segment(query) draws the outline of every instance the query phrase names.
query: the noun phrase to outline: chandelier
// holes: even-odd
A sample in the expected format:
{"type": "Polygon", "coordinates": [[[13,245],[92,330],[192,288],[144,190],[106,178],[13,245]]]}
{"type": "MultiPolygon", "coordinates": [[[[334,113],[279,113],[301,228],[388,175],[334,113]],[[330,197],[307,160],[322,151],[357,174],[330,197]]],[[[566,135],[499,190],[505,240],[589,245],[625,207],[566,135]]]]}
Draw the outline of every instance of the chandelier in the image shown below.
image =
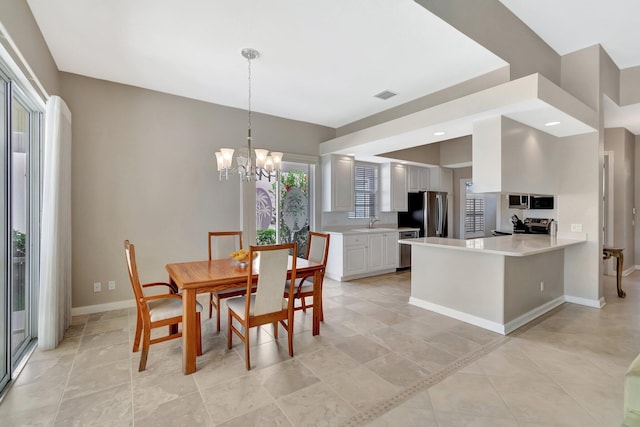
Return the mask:
{"type": "Polygon", "coordinates": [[[249,182],[258,180],[276,178],[280,172],[283,153],[279,152],[272,152],[270,155],[268,150],[262,149],[255,149],[252,154],[251,116],[251,60],[258,58],[260,54],[256,49],[246,48],[241,51],[242,56],[248,60],[248,118],[247,141],[247,147],[246,151],[238,154],[237,159],[237,168],[233,169],[233,159],[234,149],[228,148],[222,148],[215,153],[220,180],[227,180],[230,173],[237,171],[241,180],[249,182]]]}

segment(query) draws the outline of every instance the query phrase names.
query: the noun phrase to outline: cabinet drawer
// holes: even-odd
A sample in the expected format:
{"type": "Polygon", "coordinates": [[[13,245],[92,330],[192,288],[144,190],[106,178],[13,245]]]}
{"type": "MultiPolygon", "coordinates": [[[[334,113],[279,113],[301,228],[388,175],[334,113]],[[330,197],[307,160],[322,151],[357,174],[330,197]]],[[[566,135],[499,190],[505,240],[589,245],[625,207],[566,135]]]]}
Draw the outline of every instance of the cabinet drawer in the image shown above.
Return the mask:
{"type": "Polygon", "coordinates": [[[344,239],[344,246],[363,246],[367,244],[367,238],[369,238],[365,235],[347,235],[344,239]]]}

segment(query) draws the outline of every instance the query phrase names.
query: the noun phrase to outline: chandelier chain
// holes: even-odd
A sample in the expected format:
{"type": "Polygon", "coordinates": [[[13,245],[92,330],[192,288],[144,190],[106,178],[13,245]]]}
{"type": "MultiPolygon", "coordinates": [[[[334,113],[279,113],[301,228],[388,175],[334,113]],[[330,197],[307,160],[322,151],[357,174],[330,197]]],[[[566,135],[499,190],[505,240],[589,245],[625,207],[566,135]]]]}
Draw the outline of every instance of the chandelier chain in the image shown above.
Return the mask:
{"type": "Polygon", "coordinates": [[[252,150],[252,104],[252,77],[251,60],[259,57],[259,53],[256,49],[246,48],[241,51],[242,56],[248,60],[247,68],[248,68],[248,94],[247,139],[246,155],[244,150],[239,151],[237,158],[238,167],[234,170],[233,165],[233,157],[234,149],[228,148],[222,148],[215,153],[220,180],[227,180],[230,172],[237,171],[242,182],[250,182],[267,178],[270,182],[272,178],[278,179],[281,170],[283,153],[279,152],[270,152],[264,149],[258,149],[252,150]]]}
{"type": "Polygon", "coordinates": [[[251,56],[247,56],[248,66],[248,124],[249,136],[251,133],[252,116],[251,101],[251,68],[251,56]]]}

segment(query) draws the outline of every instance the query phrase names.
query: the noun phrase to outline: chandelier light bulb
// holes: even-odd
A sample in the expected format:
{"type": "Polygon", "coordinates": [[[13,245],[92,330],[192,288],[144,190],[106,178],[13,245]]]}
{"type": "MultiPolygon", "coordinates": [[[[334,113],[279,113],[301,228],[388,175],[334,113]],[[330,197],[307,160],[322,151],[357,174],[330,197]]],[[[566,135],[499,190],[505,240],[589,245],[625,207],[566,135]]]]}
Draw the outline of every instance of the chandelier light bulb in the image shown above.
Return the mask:
{"type": "Polygon", "coordinates": [[[262,149],[255,149],[256,159],[256,167],[259,168],[263,168],[265,164],[267,158],[268,152],[268,150],[262,149]]]}

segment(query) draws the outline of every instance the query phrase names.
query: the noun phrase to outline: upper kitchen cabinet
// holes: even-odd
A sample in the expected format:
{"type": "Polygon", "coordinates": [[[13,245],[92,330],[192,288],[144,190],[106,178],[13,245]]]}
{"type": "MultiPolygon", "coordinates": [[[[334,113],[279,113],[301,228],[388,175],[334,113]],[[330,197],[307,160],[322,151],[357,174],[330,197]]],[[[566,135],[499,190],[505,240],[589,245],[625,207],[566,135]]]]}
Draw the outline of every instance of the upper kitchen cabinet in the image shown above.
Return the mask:
{"type": "Polygon", "coordinates": [[[323,211],[328,212],[349,212],[354,210],[354,176],[355,164],[353,156],[341,155],[328,155],[322,157],[323,193],[323,211]]]}
{"type": "Polygon", "coordinates": [[[412,192],[427,191],[429,187],[429,168],[414,166],[408,166],[408,192],[412,192]]]}
{"type": "Polygon", "coordinates": [[[441,191],[453,194],[453,174],[452,169],[448,168],[436,167],[434,168],[430,168],[429,189],[431,191],[441,191]]]}
{"type": "Polygon", "coordinates": [[[381,211],[403,212],[408,210],[408,200],[407,196],[408,190],[408,173],[406,165],[395,163],[380,164],[380,182],[381,204],[381,211]]]}

